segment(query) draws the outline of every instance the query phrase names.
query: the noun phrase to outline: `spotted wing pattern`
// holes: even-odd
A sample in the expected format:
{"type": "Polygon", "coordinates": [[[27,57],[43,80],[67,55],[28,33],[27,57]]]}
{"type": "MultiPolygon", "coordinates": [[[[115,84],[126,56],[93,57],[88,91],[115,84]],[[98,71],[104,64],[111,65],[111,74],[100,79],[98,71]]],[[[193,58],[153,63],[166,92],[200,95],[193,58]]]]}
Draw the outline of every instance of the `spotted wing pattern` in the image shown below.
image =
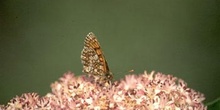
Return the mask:
{"type": "Polygon", "coordinates": [[[99,43],[95,35],[91,32],[90,32],[85,39],[84,43],[84,47],[81,53],[81,59],[83,66],[83,72],[88,74],[90,76],[94,77],[96,82],[101,83],[101,84],[106,82],[110,84],[113,77],[112,73],[109,70],[109,68],[104,56],[103,52],[102,51],[99,43]]]}

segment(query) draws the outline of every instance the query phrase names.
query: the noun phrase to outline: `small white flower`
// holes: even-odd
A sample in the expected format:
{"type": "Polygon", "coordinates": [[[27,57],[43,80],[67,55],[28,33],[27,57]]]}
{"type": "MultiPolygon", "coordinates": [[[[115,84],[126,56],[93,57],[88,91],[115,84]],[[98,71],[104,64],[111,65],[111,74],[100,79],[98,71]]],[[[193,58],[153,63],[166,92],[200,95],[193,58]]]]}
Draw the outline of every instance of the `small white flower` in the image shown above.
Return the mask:
{"type": "Polygon", "coordinates": [[[89,103],[87,104],[92,104],[93,103],[93,99],[91,97],[86,99],[85,98],[85,102],[89,103]]]}

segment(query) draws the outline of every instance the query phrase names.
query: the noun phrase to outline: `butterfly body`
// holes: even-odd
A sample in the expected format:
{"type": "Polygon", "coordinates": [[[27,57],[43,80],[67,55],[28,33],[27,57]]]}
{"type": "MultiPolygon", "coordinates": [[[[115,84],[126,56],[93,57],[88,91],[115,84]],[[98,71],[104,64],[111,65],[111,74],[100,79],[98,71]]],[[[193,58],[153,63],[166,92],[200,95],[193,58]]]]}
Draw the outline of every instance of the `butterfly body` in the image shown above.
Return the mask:
{"type": "Polygon", "coordinates": [[[81,59],[83,66],[83,72],[88,74],[90,76],[94,77],[94,78],[96,82],[101,84],[106,83],[111,83],[112,78],[113,80],[113,75],[109,70],[109,68],[106,60],[104,56],[103,51],[102,51],[99,43],[95,35],[91,32],[90,32],[85,39],[84,43],[84,47],[81,53],[81,59]]]}

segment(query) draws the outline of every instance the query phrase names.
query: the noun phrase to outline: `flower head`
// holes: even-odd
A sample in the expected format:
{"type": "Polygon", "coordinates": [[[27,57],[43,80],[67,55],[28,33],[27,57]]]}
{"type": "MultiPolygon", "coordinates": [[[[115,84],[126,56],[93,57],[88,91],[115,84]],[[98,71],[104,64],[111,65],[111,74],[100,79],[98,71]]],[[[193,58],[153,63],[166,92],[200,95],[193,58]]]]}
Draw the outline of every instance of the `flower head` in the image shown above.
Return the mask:
{"type": "Polygon", "coordinates": [[[177,109],[189,110],[187,109],[201,110],[205,110],[208,108],[201,102],[205,99],[203,94],[199,93],[192,89],[187,87],[187,84],[182,80],[175,77],[171,75],[164,75],[166,74],[151,72],[149,75],[146,71],[144,74],[136,75],[129,75],[125,76],[125,78],[118,82],[117,81],[113,82],[111,87],[105,88],[94,83],[92,81],[89,77],[83,75],[76,77],[72,72],[67,72],[57,81],[51,84],[52,92],[47,94],[46,96],[41,97],[35,93],[25,93],[10,100],[6,106],[0,106],[0,109],[4,109],[8,110],[15,109],[54,109],[58,110],[65,109],[103,109],[114,109],[118,110],[123,109],[177,109]]]}

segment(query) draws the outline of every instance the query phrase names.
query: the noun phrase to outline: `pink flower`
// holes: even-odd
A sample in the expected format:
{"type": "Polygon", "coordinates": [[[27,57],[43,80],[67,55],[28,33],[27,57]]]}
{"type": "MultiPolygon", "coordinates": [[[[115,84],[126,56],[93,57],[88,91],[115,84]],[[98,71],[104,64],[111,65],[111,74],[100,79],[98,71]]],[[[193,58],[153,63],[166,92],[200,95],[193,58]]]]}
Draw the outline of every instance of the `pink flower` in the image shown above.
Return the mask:
{"type": "Polygon", "coordinates": [[[52,92],[47,94],[46,96],[41,97],[35,93],[25,93],[20,96],[21,97],[17,96],[9,101],[7,105],[1,105],[0,109],[6,110],[19,109],[28,109],[26,110],[35,109],[50,109],[57,110],[84,109],[113,109],[117,110],[126,109],[173,109],[186,110],[190,109],[199,110],[205,110],[208,108],[201,102],[205,99],[203,94],[199,93],[192,89],[187,87],[187,84],[181,79],[179,79],[171,75],[167,75],[160,73],[155,73],[154,71],[149,74],[145,70],[144,74],[136,75],[129,75],[125,76],[125,79],[121,79],[120,82],[115,81],[110,88],[104,88],[96,84],[92,83],[92,79],[84,75],[76,77],[73,73],[69,72],[65,73],[60,79],[52,84],[51,85],[52,92]]]}

